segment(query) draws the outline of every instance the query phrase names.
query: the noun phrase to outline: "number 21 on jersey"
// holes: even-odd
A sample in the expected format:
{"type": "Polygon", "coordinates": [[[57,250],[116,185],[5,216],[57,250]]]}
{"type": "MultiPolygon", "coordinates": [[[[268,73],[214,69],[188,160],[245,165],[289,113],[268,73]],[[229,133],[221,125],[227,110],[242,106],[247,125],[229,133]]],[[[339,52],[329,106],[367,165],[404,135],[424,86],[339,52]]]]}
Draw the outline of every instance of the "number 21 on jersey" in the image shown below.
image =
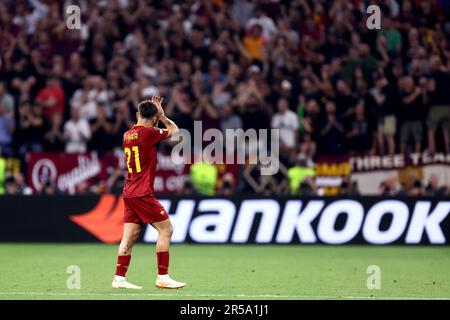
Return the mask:
{"type": "Polygon", "coordinates": [[[133,169],[130,166],[131,154],[133,151],[134,155],[135,165],[136,171],[137,173],[141,172],[141,169],[139,157],[139,150],[138,146],[133,146],[131,149],[127,147],[124,148],[124,152],[126,153],[127,159],[127,165],[129,173],[133,173],[133,169]]]}

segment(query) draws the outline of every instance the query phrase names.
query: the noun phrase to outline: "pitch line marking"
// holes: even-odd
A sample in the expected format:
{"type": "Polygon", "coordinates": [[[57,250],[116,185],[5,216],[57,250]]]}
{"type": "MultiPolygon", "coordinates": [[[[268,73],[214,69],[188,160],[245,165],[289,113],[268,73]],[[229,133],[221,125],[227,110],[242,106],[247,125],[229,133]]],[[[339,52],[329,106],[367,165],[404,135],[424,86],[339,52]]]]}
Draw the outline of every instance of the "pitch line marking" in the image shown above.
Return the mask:
{"type": "Polygon", "coordinates": [[[432,297],[428,298],[424,297],[392,297],[376,296],[372,297],[368,296],[347,296],[311,295],[284,295],[262,294],[258,295],[240,294],[203,294],[205,293],[193,294],[149,293],[74,293],[40,292],[0,292],[0,295],[16,295],[39,296],[137,296],[160,297],[226,297],[249,298],[277,298],[281,299],[285,298],[312,299],[366,299],[373,300],[377,299],[386,300],[450,300],[450,297],[445,298],[439,297],[432,297]]]}

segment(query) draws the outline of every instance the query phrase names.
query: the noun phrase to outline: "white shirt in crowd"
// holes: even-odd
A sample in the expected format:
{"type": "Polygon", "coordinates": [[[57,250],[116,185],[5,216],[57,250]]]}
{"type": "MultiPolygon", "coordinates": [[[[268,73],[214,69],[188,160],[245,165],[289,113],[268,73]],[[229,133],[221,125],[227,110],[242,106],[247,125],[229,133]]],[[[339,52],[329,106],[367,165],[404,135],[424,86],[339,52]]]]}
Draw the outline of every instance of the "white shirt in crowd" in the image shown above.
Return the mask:
{"type": "Polygon", "coordinates": [[[81,118],[76,121],[71,119],[65,123],[64,128],[64,135],[66,138],[66,142],[65,151],[68,153],[83,152],[87,152],[87,142],[91,137],[91,133],[89,124],[86,119],[81,118]]]}
{"type": "Polygon", "coordinates": [[[14,25],[22,26],[25,28],[27,35],[35,34],[34,33],[36,29],[36,24],[40,21],[44,20],[47,15],[49,10],[49,6],[42,2],[38,0],[28,0],[28,3],[32,6],[32,11],[26,15],[22,16],[18,15],[14,16],[12,21],[14,25]]]}
{"type": "MultiPolygon", "coordinates": [[[[107,90],[98,90],[94,89],[87,91],[84,89],[77,89],[73,95],[70,102],[72,107],[78,108],[80,113],[80,117],[89,120],[95,119],[97,116],[97,108],[99,102],[105,102],[109,107],[110,96],[113,94],[107,90]],[[83,99],[83,95],[86,95],[86,100],[83,99]]],[[[112,116],[112,112],[111,108],[108,108],[106,113],[107,117],[112,116]]]]}
{"type": "Polygon", "coordinates": [[[290,148],[295,147],[296,143],[295,138],[295,133],[299,127],[298,117],[297,117],[296,113],[291,110],[287,110],[283,113],[277,112],[272,119],[271,127],[276,129],[280,129],[280,139],[282,144],[290,148]]]}
{"type": "Polygon", "coordinates": [[[268,40],[270,40],[273,34],[276,33],[277,29],[276,25],[272,19],[270,17],[266,16],[262,16],[258,18],[256,17],[251,18],[247,23],[246,28],[246,30],[250,30],[255,24],[257,24],[261,25],[262,29],[263,37],[268,40]]]}

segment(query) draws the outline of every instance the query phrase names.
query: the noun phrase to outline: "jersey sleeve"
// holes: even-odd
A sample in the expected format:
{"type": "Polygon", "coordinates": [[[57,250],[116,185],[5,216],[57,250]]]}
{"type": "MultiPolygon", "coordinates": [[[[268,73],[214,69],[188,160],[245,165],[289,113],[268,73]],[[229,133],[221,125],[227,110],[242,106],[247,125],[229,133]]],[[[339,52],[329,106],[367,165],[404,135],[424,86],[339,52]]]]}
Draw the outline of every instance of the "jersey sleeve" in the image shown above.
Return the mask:
{"type": "Polygon", "coordinates": [[[150,142],[152,145],[156,144],[161,141],[165,139],[169,135],[169,131],[165,129],[155,128],[156,127],[152,127],[148,129],[147,134],[148,137],[147,138],[150,142]]]}

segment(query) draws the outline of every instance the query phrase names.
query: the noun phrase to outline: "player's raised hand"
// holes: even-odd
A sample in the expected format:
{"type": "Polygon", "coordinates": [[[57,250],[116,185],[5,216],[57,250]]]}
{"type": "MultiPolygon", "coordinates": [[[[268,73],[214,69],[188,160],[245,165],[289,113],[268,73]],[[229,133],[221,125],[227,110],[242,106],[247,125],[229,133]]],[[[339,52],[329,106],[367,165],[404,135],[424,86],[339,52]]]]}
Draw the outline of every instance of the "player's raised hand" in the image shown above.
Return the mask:
{"type": "Polygon", "coordinates": [[[158,96],[152,96],[152,98],[151,98],[153,103],[161,105],[163,100],[163,98],[158,96]]]}
{"type": "Polygon", "coordinates": [[[159,117],[164,115],[164,111],[162,107],[162,104],[163,98],[158,96],[152,96],[151,100],[155,105],[157,108],[157,116],[159,117]]]}

